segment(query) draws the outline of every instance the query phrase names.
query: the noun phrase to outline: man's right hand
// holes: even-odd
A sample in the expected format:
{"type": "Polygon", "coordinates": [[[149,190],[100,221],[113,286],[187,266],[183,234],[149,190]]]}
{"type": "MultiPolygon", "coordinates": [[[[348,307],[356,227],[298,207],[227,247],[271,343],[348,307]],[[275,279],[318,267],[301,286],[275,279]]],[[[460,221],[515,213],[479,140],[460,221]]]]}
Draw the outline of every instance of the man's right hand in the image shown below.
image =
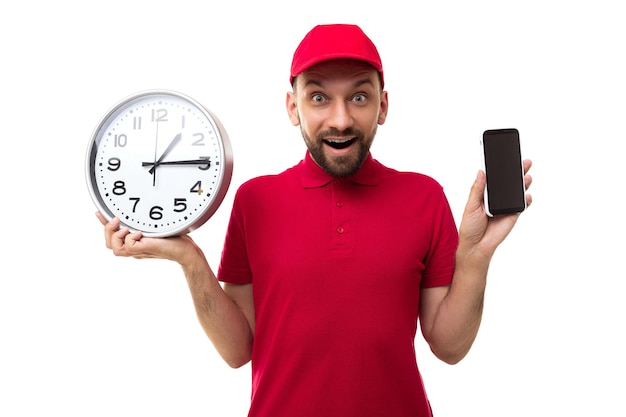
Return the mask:
{"type": "Polygon", "coordinates": [[[96,215],[104,227],[106,247],[111,250],[116,256],[131,257],[138,259],[150,258],[167,259],[177,262],[184,266],[188,262],[193,262],[193,254],[196,254],[198,248],[190,237],[187,235],[177,237],[159,238],[144,237],[141,232],[132,232],[126,227],[120,227],[120,222],[119,218],[114,218],[108,222],[101,213],[97,211],[96,215]]]}

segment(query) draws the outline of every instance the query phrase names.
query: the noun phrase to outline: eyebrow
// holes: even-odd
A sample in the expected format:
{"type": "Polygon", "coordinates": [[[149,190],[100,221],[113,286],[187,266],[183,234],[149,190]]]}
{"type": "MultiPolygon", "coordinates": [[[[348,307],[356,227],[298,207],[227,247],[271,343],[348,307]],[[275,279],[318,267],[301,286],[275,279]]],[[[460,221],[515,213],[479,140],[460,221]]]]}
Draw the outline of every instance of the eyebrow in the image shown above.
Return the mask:
{"type": "MultiPolygon", "coordinates": [[[[355,82],[352,87],[357,88],[363,85],[368,84],[374,87],[374,83],[372,81],[370,77],[366,77],[355,82]]],[[[305,88],[311,85],[317,86],[321,88],[323,88],[323,82],[318,79],[307,79],[304,85],[304,89],[305,88]]]]}

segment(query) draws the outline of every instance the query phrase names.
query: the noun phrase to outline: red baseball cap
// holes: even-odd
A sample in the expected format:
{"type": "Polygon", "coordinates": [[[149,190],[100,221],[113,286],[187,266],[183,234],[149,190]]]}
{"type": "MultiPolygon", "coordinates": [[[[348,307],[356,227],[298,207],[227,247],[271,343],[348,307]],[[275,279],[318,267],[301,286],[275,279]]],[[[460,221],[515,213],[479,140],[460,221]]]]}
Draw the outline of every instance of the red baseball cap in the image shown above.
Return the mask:
{"type": "Polygon", "coordinates": [[[317,63],[328,60],[342,58],[348,58],[360,60],[370,64],[379,72],[381,80],[381,87],[384,86],[384,81],[382,63],[376,47],[367,35],[357,25],[343,24],[331,24],[327,25],[317,25],[305,36],[295,51],[292,62],[291,69],[290,84],[296,76],[317,63]]]}

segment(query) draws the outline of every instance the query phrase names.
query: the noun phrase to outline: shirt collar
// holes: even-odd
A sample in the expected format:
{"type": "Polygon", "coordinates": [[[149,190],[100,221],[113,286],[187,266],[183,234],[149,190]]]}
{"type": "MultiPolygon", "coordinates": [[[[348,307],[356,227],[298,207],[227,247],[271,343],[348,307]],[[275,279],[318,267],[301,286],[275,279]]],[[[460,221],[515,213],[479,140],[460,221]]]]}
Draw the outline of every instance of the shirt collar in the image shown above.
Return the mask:
{"type": "MultiPolygon", "coordinates": [[[[329,174],[316,164],[311,157],[308,150],[305,157],[300,164],[300,175],[304,188],[313,188],[322,187],[328,184],[335,178],[329,174]]],[[[344,179],[357,184],[373,186],[377,185],[379,181],[380,171],[381,165],[373,158],[370,152],[363,164],[357,173],[352,176],[344,178],[344,179]]]]}

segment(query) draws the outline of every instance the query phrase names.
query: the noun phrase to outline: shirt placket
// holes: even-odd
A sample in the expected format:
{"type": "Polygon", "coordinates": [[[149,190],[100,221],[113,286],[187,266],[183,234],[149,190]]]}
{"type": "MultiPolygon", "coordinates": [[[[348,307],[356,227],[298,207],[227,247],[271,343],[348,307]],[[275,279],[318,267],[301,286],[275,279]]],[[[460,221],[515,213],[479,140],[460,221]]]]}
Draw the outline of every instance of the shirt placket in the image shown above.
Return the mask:
{"type": "Polygon", "coordinates": [[[350,182],[340,179],[335,179],[332,184],[332,221],[331,225],[332,241],[334,250],[346,250],[352,248],[352,241],[353,233],[352,229],[350,195],[350,182]]]}

